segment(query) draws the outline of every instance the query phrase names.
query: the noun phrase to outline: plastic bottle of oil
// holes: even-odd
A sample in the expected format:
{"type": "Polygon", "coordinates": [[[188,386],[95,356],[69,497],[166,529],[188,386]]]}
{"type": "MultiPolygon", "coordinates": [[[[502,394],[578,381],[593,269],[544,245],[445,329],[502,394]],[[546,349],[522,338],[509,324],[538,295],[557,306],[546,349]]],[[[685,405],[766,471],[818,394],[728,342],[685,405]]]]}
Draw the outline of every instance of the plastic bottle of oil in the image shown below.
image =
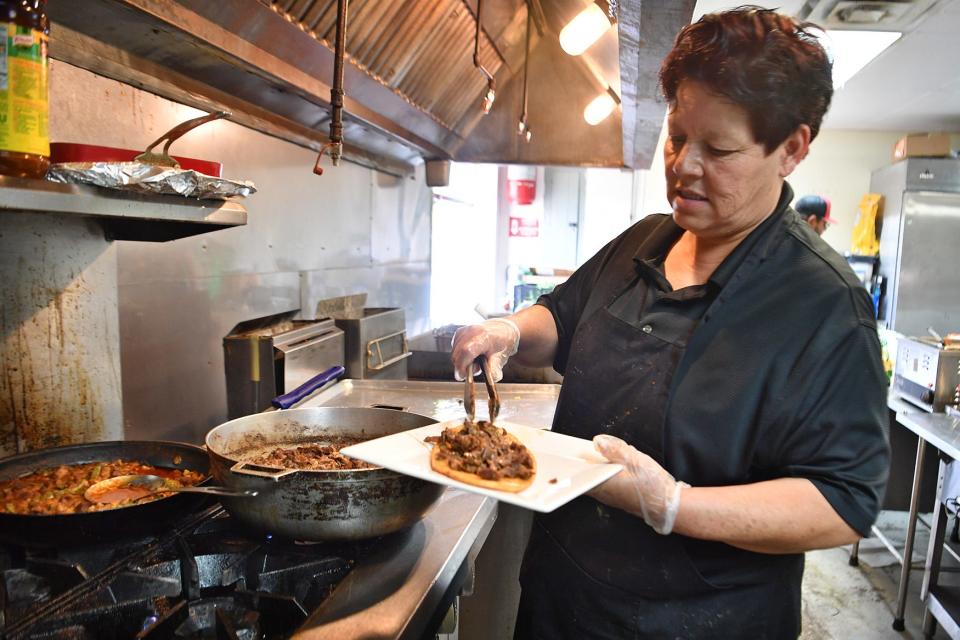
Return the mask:
{"type": "Polygon", "coordinates": [[[46,0],[0,0],[0,175],[39,178],[43,177],[49,165],[48,106],[48,60],[47,56],[49,25],[46,9],[46,0]]]}

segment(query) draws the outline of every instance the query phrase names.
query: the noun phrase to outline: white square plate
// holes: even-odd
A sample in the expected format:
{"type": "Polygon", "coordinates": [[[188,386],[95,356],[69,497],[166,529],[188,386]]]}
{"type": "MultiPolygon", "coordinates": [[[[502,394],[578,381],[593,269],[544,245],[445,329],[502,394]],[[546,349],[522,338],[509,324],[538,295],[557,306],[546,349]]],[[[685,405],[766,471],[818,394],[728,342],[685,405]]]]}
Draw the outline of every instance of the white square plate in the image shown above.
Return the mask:
{"type": "Polygon", "coordinates": [[[541,512],[550,512],[607,480],[622,469],[621,465],[608,463],[594,448],[591,441],[512,423],[500,421],[496,425],[505,429],[527,446],[536,459],[537,471],[532,485],[519,493],[492,490],[460,482],[432,470],[429,455],[432,445],[423,441],[430,436],[439,436],[445,427],[463,423],[459,421],[439,423],[379,438],[343,448],[340,453],[407,475],[494,498],[503,502],[541,512]]]}

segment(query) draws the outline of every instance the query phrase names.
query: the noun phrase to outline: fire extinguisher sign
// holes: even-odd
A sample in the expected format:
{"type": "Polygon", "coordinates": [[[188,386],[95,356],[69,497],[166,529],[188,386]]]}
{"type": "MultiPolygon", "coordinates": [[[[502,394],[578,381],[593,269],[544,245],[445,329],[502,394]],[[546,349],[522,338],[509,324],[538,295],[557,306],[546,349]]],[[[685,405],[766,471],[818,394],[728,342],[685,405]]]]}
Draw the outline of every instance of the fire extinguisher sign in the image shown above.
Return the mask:
{"type": "Polygon", "coordinates": [[[509,226],[508,237],[539,237],[539,220],[536,218],[528,218],[511,216],[509,219],[509,226]]]}

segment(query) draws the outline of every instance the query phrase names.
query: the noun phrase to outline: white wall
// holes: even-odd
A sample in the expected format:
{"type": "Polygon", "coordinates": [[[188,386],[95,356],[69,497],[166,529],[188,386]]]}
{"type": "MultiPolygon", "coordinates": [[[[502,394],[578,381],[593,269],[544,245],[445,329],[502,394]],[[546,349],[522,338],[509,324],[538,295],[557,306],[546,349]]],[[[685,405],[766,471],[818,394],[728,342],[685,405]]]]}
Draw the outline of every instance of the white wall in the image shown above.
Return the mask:
{"type": "Polygon", "coordinates": [[[434,328],[445,325],[474,323],[482,319],[474,309],[479,304],[485,307],[494,307],[496,280],[490,276],[495,270],[496,255],[492,248],[496,245],[498,165],[483,164],[452,163],[448,186],[434,189],[434,200],[432,209],[430,322],[434,328]]]}
{"type": "Polygon", "coordinates": [[[634,172],[629,170],[609,169],[586,169],[586,177],[583,222],[580,231],[578,259],[581,264],[591,257],[608,242],[618,235],[632,223],[634,207],[634,172]]]}
{"type": "Polygon", "coordinates": [[[637,219],[656,213],[669,213],[672,209],[667,199],[664,172],[663,151],[667,133],[666,120],[664,120],[650,170],[643,171],[645,178],[642,182],[642,187],[636,194],[636,203],[637,219]]]}
{"type": "MultiPolygon", "coordinates": [[[[831,215],[838,223],[827,230],[823,237],[835,249],[842,254],[849,251],[852,231],[861,197],[868,192],[871,172],[890,163],[894,144],[902,136],[903,132],[835,130],[823,130],[813,143],[808,156],[787,180],[793,188],[797,198],[809,194],[818,194],[828,197],[832,204],[831,215]]],[[[654,213],[670,211],[664,178],[663,153],[666,131],[663,127],[654,160],[637,198],[638,217],[654,213]]]]}
{"type": "Polygon", "coordinates": [[[823,195],[831,200],[831,217],[838,222],[826,230],[823,237],[832,247],[842,254],[850,251],[851,238],[860,200],[869,190],[871,172],[892,162],[892,151],[895,143],[903,134],[898,132],[835,130],[826,130],[821,132],[811,146],[809,155],[788,179],[797,198],[810,194],[823,195]]]}

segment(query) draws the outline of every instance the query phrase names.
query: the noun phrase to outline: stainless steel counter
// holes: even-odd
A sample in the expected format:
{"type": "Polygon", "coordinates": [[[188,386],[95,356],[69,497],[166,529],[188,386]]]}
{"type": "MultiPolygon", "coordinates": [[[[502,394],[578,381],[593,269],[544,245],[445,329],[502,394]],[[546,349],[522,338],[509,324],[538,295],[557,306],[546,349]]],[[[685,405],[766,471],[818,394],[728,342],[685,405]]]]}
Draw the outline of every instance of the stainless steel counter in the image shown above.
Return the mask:
{"type": "MultiPolygon", "coordinates": [[[[345,380],[313,395],[298,406],[338,406],[355,407],[388,406],[423,415],[434,417],[440,422],[464,417],[463,402],[463,383],[453,382],[350,380],[345,380]]],[[[536,428],[551,428],[560,385],[550,384],[497,384],[501,401],[501,409],[499,417],[504,420],[536,428]]],[[[487,416],[486,397],[482,385],[478,385],[477,417],[484,420],[487,416]]]]}
{"type": "Polygon", "coordinates": [[[960,458],[960,419],[943,413],[928,413],[911,405],[906,405],[910,408],[901,409],[897,413],[897,421],[948,456],[954,459],[960,458]]]}
{"type": "MultiPolygon", "coordinates": [[[[956,560],[960,560],[958,554],[945,545],[945,531],[948,515],[944,505],[944,500],[955,496],[946,493],[948,464],[960,458],[960,418],[942,413],[929,413],[913,407],[897,412],[897,421],[913,432],[918,436],[917,468],[921,469],[920,459],[926,442],[932,445],[940,452],[937,492],[932,511],[931,532],[925,561],[921,597],[924,603],[923,637],[932,637],[936,621],[953,638],[960,638],[960,594],[956,587],[938,584],[942,554],[946,549],[956,560]]],[[[904,557],[911,557],[918,507],[914,499],[911,503],[904,557]]],[[[901,576],[901,592],[905,591],[909,575],[909,563],[903,562],[901,576]]],[[[895,619],[894,629],[902,629],[902,615],[895,619]]],[[[918,494],[915,475],[914,498],[918,494]]]]}
{"type": "MultiPolygon", "coordinates": [[[[498,501],[449,488],[421,522],[397,538],[387,538],[382,554],[360,561],[294,637],[298,640],[373,638],[420,638],[432,632],[463,583],[471,581],[476,567],[475,595],[461,600],[461,639],[511,636],[519,593],[517,576],[532,517],[529,511],[512,508],[498,512],[498,501]],[[481,548],[493,528],[496,553],[481,553],[481,548]],[[494,527],[499,512],[503,515],[494,527]]],[[[298,405],[365,407],[386,405],[433,417],[440,421],[463,417],[463,384],[454,382],[367,380],[346,380],[318,392],[298,405]]],[[[560,388],[556,385],[498,384],[503,419],[535,427],[550,428],[560,388]]],[[[487,411],[481,386],[477,406],[478,413],[487,411]]]]}
{"type": "Polygon", "coordinates": [[[496,500],[454,490],[448,490],[423,520],[406,532],[385,539],[379,553],[361,559],[318,610],[313,613],[293,637],[297,640],[402,639],[418,639],[431,634],[469,572],[467,558],[478,551],[496,520],[496,500]]]}
{"type": "MultiPolygon", "coordinates": [[[[931,570],[930,558],[936,557],[938,566],[943,541],[942,524],[937,525],[941,491],[943,486],[944,462],[940,461],[940,476],[937,483],[937,495],[933,509],[935,517],[929,526],[919,518],[920,504],[927,502],[921,496],[927,452],[926,447],[927,443],[948,456],[955,458],[960,454],[960,434],[957,430],[960,420],[941,413],[928,413],[900,397],[894,390],[890,389],[887,399],[888,409],[895,414],[895,422],[917,436],[916,453],[912,468],[912,477],[906,537],[902,549],[896,545],[876,526],[872,526],[872,534],[890,551],[901,567],[894,613],[893,629],[901,632],[905,627],[904,618],[910,577],[913,570],[913,563],[903,560],[912,557],[917,522],[921,523],[935,531],[939,528],[941,532],[931,535],[925,574],[923,593],[926,594],[931,570]]],[[[852,547],[850,564],[858,565],[859,542],[852,547]]],[[[887,493],[894,489],[892,476],[896,470],[894,457],[891,469],[891,478],[887,488],[887,493]]],[[[953,623],[954,616],[944,614],[944,618],[953,623]]],[[[926,631],[929,616],[925,616],[924,626],[926,631]]],[[[944,612],[939,608],[935,614],[944,612]]]]}

